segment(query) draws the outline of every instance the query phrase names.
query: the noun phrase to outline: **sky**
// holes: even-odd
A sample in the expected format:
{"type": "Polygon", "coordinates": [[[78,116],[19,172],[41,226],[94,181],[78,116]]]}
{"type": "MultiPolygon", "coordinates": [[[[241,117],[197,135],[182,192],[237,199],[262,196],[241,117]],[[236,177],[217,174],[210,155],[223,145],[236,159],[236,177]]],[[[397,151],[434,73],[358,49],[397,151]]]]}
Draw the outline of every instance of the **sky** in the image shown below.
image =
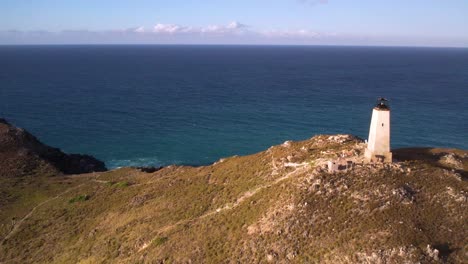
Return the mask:
{"type": "Polygon", "coordinates": [[[373,45],[396,46],[441,46],[468,47],[468,0],[259,0],[173,0],[167,1],[151,0],[0,0],[0,44],[253,44],[294,45],[373,45]]]}

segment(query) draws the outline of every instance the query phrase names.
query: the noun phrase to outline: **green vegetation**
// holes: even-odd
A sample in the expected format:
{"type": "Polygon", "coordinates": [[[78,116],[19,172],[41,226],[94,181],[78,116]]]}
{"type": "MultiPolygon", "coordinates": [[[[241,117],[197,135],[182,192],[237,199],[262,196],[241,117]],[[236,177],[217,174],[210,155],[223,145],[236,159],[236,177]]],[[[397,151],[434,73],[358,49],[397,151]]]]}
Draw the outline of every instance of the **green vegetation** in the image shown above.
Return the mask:
{"type": "Polygon", "coordinates": [[[118,182],[113,185],[114,186],[118,188],[124,188],[129,186],[130,184],[129,182],[125,181],[120,181],[122,182],[118,182]]]}
{"type": "Polygon", "coordinates": [[[88,195],[79,195],[77,196],[76,196],[69,200],[69,203],[73,203],[86,201],[90,199],[90,196],[88,195]]]}
{"type": "Polygon", "coordinates": [[[168,239],[168,237],[158,237],[152,240],[152,244],[155,246],[159,246],[165,243],[168,239]]]}

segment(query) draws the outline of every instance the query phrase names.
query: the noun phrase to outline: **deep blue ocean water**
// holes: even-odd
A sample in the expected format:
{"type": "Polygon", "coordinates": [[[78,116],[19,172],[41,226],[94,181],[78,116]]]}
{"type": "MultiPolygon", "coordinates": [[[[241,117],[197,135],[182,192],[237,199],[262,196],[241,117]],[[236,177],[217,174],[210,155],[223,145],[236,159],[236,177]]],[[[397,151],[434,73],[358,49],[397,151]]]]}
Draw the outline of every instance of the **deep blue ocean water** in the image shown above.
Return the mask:
{"type": "Polygon", "coordinates": [[[379,47],[259,46],[124,46],[0,46],[0,114],[16,125],[27,129],[47,144],[60,148],[67,152],[91,154],[105,161],[109,167],[136,165],[203,164],[215,161],[222,157],[254,153],[288,140],[302,140],[317,134],[349,133],[367,138],[372,107],[379,96],[388,97],[392,108],[392,147],[419,146],[452,147],[468,149],[468,49],[379,47]]]}

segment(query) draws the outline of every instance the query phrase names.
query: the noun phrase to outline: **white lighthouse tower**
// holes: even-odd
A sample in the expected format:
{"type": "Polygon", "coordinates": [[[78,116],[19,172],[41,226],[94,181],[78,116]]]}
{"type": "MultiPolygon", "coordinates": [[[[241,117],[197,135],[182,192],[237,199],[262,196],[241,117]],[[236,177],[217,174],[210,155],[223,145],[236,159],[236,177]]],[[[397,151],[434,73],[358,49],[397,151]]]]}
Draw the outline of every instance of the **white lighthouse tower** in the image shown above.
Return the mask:
{"type": "Polygon", "coordinates": [[[379,98],[377,105],[373,109],[368,141],[367,147],[365,151],[365,157],[366,161],[371,162],[392,162],[392,154],[390,151],[390,109],[388,105],[388,101],[384,98],[379,98]]]}

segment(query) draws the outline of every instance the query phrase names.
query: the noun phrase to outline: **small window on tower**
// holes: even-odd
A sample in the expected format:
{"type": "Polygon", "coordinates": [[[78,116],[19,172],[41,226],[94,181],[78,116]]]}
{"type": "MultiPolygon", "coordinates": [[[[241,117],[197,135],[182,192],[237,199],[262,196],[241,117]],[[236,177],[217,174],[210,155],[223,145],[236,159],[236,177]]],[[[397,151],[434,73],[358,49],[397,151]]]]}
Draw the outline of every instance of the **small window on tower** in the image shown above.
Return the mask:
{"type": "Polygon", "coordinates": [[[384,125],[384,123],[382,123],[382,128],[384,125]]]}

